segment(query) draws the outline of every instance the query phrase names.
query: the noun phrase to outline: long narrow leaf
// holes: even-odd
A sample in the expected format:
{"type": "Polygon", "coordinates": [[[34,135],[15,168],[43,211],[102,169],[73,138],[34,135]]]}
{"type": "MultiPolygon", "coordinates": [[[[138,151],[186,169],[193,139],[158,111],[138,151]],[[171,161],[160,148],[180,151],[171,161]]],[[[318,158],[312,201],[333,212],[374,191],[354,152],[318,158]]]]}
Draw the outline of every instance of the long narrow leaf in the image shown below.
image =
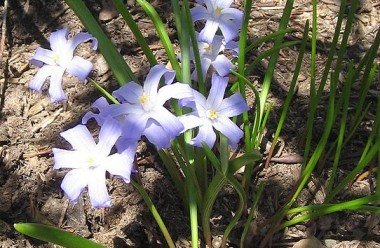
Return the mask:
{"type": "Polygon", "coordinates": [[[28,236],[44,241],[52,243],[63,246],[69,248],[105,248],[105,246],[84,238],[77,235],[54,227],[36,223],[18,223],[14,224],[14,228],[19,232],[28,236]]]}

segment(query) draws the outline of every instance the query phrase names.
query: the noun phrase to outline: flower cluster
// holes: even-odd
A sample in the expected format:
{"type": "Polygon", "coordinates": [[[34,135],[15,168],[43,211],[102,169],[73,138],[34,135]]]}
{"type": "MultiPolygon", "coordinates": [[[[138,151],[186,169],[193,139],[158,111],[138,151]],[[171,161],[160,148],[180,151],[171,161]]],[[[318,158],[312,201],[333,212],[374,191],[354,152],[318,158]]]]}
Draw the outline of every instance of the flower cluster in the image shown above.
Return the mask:
{"type": "MultiPolygon", "coordinates": [[[[207,98],[187,84],[174,81],[176,73],[162,65],[152,67],[145,80],[144,84],[140,85],[133,81],[126,84],[112,93],[120,104],[110,104],[103,96],[92,104],[93,110],[85,114],[82,119],[82,124],[61,133],[61,136],[71,144],[73,150],[53,149],[54,159],[54,169],[70,168],[61,185],[68,198],[75,203],[87,186],[92,207],[109,207],[111,202],[106,185],[106,173],[122,178],[127,184],[133,171],[133,165],[137,144],[143,135],[158,149],[169,148],[173,139],[190,129],[195,129],[195,136],[189,143],[196,147],[202,147],[204,143],[211,147],[215,144],[218,132],[224,135],[232,148],[236,148],[243,135],[242,131],[230,118],[241,114],[249,109],[239,92],[224,98],[226,88],[229,80],[228,75],[233,66],[231,62],[223,53],[227,48],[237,54],[237,44],[233,39],[237,37],[242,21],[242,12],[230,7],[233,0],[197,0],[198,5],[191,10],[193,21],[205,20],[205,28],[197,35],[198,39],[203,73],[205,77],[212,66],[211,88],[207,98]],[[166,103],[171,99],[178,100],[180,106],[192,109],[190,113],[176,117],[166,103]],[[90,119],[94,119],[101,127],[97,144],[85,125],[90,119]],[[223,36],[216,34],[219,28],[223,36]]],[[[50,38],[51,50],[38,48],[30,62],[41,68],[29,85],[33,90],[40,91],[47,77],[51,77],[49,91],[52,101],[56,102],[66,99],[61,83],[64,70],[83,81],[91,71],[93,64],[73,54],[77,44],[91,40],[95,50],[98,42],[89,33],[81,33],[68,40],[68,29],[63,29],[53,33],[50,38]]],[[[198,76],[193,71],[193,80],[198,76]]]]}

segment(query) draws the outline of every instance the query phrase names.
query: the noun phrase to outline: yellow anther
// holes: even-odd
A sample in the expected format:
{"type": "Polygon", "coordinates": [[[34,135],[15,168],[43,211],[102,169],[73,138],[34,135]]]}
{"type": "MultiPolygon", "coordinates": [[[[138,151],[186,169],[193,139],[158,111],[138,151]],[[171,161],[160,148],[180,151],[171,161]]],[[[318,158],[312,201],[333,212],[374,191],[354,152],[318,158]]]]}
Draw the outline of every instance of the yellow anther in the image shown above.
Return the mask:
{"type": "Polygon", "coordinates": [[[214,110],[214,109],[210,109],[212,110],[209,110],[207,114],[209,119],[213,120],[218,118],[218,114],[217,111],[214,110]]]}
{"type": "Polygon", "coordinates": [[[86,159],[86,163],[87,162],[89,166],[92,166],[95,162],[94,158],[91,156],[90,156],[86,159]]]}
{"type": "Polygon", "coordinates": [[[222,8],[218,7],[216,7],[215,12],[217,15],[220,15],[222,11],[222,8]]]}
{"type": "Polygon", "coordinates": [[[53,61],[57,64],[58,64],[60,58],[58,54],[56,53],[55,52],[52,56],[53,61]]]}
{"type": "Polygon", "coordinates": [[[207,44],[207,42],[204,46],[204,50],[207,52],[211,52],[212,48],[212,45],[211,44],[207,44]]]}
{"type": "Polygon", "coordinates": [[[148,96],[144,93],[139,97],[140,104],[141,103],[143,105],[147,104],[147,103],[149,100],[148,96]]]}

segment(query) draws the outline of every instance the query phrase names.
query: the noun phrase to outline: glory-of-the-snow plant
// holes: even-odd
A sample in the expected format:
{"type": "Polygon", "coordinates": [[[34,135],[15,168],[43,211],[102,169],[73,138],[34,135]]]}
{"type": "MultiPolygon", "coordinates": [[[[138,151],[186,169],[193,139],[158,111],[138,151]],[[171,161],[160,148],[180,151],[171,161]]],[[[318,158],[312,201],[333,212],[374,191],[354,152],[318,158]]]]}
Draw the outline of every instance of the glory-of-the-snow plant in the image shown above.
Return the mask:
{"type": "Polygon", "coordinates": [[[91,40],[93,49],[97,50],[97,40],[90,33],[79,33],[70,39],[68,39],[68,28],[64,28],[52,33],[49,39],[51,50],[38,47],[34,56],[29,60],[32,64],[40,68],[34,77],[29,83],[29,87],[33,90],[39,92],[41,91],[43,85],[48,77],[50,78],[49,94],[53,102],[58,102],[67,99],[66,95],[62,88],[62,78],[65,71],[66,71],[71,75],[77,77],[80,81],[84,81],[92,70],[93,66],[91,62],[86,60],[81,57],[74,55],[74,52],[77,46],[82,43],[91,40]]]}
{"type": "Polygon", "coordinates": [[[83,125],[79,125],[66,131],[61,133],[61,136],[71,144],[73,150],[65,150],[57,148],[53,148],[54,160],[54,169],[67,168],[73,169],[67,173],[62,182],[61,187],[69,199],[75,203],[81,194],[85,187],[88,187],[88,192],[92,206],[95,208],[109,207],[112,203],[106,187],[106,171],[112,175],[119,176],[127,183],[129,183],[133,165],[134,155],[126,153],[121,154],[117,153],[110,155],[113,146],[121,134],[121,130],[117,122],[111,119],[107,119],[103,124],[99,133],[99,140],[96,144],[88,129],[83,125]]]}
{"type": "MultiPolygon", "coordinates": [[[[205,28],[197,36],[200,51],[201,65],[204,76],[213,68],[210,91],[207,98],[187,84],[177,82],[173,83],[176,73],[162,65],[152,67],[145,80],[144,84],[140,85],[133,81],[124,85],[111,94],[120,102],[112,105],[103,97],[96,100],[92,106],[95,111],[86,113],[82,120],[82,124],[61,133],[61,136],[71,144],[72,150],[53,148],[54,160],[54,169],[67,168],[71,169],[63,179],[61,186],[68,198],[75,203],[87,186],[91,205],[96,208],[111,206],[111,200],[106,187],[106,178],[108,174],[121,177],[127,184],[133,171],[133,163],[138,142],[143,135],[158,149],[169,148],[173,139],[190,129],[196,128],[195,136],[189,143],[199,148],[205,143],[210,147],[214,146],[218,131],[226,137],[230,146],[235,149],[243,135],[242,131],[230,118],[239,115],[249,109],[239,92],[224,98],[229,72],[234,66],[223,53],[227,48],[237,54],[237,44],[233,39],[237,37],[242,22],[242,12],[230,7],[232,0],[197,0],[198,5],[191,10],[194,21],[206,20],[205,28]],[[179,117],[174,114],[167,103],[170,99],[180,100],[179,106],[189,107],[193,111],[179,117]],[[101,127],[97,144],[84,124],[93,117],[101,127]],[[223,36],[215,35],[219,27],[223,36]],[[112,147],[116,147],[116,152],[111,155],[112,147]]],[[[50,77],[49,92],[52,100],[56,102],[67,98],[61,87],[62,76],[65,71],[83,81],[92,69],[92,63],[78,56],[74,56],[74,51],[78,44],[92,40],[94,50],[97,45],[97,40],[87,33],[79,33],[71,39],[67,39],[68,30],[64,28],[50,35],[51,50],[38,48],[31,61],[35,65],[41,67],[29,85],[34,91],[40,91],[45,80],[50,77]]]]}
{"type": "Polygon", "coordinates": [[[186,115],[180,116],[180,120],[184,125],[186,130],[198,127],[198,133],[196,137],[191,140],[191,144],[195,146],[202,147],[202,142],[205,142],[209,147],[213,147],[216,140],[216,136],[214,128],[227,137],[229,144],[232,148],[236,148],[239,141],[243,136],[242,130],[233,122],[229,118],[240,114],[248,110],[249,108],[240,93],[235,93],[231,96],[227,98],[224,98],[224,94],[228,83],[228,77],[223,77],[213,74],[212,79],[212,84],[208,98],[206,99],[203,95],[196,91],[194,91],[194,101],[186,101],[185,105],[191,107],[194,111],[186,115]]]}

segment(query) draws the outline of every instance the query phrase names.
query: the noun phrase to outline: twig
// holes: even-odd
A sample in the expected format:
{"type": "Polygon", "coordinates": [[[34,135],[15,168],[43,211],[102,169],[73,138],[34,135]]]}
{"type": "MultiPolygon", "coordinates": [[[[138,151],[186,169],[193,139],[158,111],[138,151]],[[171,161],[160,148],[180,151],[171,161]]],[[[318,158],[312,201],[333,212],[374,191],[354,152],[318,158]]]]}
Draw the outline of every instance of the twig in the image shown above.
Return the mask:
{"type": "Polygon", "coordinates": [[[4,2],[3,17],[2,27],[1,31],[2,31],[0,43],[0,64],[2,71],[3,76],[4,74],[4,81],[0,89],[0,115],[3,108],[5,99],[5,93],[7,85],[6,76],[6,71],[5,73],[6,67],[3,63],[3,56],[5,45],[6,32],[7,22],[8,1],[9,0],[5,0],[4,2]]]}
{"type": "Polygon", "coordinates": [[[2,28],[1,30],[2,32],[0,44],[0,64],[4,63],[3,62],[3,55],[4,51],[5,43],[7,20],[8,1],[9,0],[5,0],[4,3],[3,17],[2,28]]]}

